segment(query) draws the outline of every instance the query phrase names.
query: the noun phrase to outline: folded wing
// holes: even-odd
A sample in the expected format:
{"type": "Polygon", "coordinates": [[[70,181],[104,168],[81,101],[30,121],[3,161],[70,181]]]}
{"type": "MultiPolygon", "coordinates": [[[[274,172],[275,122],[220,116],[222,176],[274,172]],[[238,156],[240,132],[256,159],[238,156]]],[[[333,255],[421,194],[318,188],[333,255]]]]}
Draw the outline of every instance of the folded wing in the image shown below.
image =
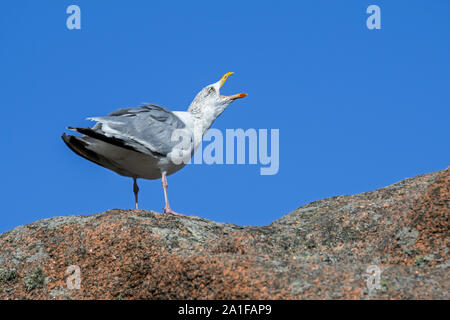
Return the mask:
{"type": "Polygon", "coordinates": [[[87,118],[98,123],[92,128],[71,128],[71,129],[93,138],[124,148],[139,152],[153,155],[166,156],[179,141],[172,141],[173,130],[184,129],[186,126],[174,113],[162,107],[152,104],[148,104],[138,108],[127,108],[118,110],[104,117],[97,117],[87,118]]]}

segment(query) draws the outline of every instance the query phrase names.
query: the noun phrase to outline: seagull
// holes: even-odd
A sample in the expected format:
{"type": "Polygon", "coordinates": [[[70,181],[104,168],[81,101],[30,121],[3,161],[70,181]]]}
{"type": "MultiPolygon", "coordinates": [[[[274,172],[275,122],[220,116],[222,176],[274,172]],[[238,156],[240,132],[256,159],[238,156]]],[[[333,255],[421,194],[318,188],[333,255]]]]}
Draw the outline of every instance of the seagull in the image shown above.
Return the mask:
{"type": "Polygon", "coordinates": [[[246,92],[228,96],[220,95],[220,89],[233,72],[228,72],[218,81],[203,88],[196,96],[186,111],[172,111],[155,104],[145,104],[136,108],[123,108],[113,112],[107,116],[86,118],[97,123],[91,128],[84,128],[68,127],[68,129],[82,134],[82,136],[74,136],[63,134],[62,139],[69,148],[78,155],[88,160],[113,171],[122,176],[133,178],[133,188],[136,209],[139,209],[138,202],[138,189],[137,178],[153,180],[161,178],[165,202],[164,212],[169,214],[180,215],[172,210],[169,204],[167,176],[172,174],[183,168],[198,148],[204,134],[223,111],[235,100],[247,96],[246,92]]]}

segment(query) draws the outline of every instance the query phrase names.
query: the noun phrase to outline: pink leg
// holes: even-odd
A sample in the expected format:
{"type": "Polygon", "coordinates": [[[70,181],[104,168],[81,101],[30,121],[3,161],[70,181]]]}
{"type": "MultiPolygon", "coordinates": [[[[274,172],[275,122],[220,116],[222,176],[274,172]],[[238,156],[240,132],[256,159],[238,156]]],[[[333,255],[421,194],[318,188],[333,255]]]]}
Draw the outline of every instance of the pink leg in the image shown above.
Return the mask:
{"type": "Polygon", "coordinates": [[[182,216],[184,215],[175,212],[171,209],[169,204],[167,188],[168,188],[168,184],[165,171],[162,174],[162,179],[161,179],[164,192],[165,202],[164,213],[166,213],[178,216],[182,216]]]}

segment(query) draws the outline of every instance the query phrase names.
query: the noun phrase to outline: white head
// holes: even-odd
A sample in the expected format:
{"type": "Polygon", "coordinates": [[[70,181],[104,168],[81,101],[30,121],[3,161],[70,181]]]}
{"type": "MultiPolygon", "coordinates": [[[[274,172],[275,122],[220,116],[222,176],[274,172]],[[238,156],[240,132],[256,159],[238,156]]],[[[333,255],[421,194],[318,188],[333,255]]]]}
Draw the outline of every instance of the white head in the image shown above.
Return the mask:
{"type": "Polygon", "coordinates": [[[230,103],[237,99],[247,96],[247,93],[241,93],[230,96],[224,96],[220,94],[220,89],[229,77],[234,72],[228,72],[217,82],[207,86],[200,91],[195,98],[188,109],[188,111],[197,118],[201,118],[208,122],[212,122],[209,125],[223,112],[230,103]]]}

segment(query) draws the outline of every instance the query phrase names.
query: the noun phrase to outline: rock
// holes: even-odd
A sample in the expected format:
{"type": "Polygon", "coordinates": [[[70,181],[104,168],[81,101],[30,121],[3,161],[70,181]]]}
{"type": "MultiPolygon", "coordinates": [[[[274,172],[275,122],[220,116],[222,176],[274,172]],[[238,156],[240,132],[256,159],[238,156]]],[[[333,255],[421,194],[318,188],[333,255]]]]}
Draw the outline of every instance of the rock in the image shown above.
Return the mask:
{"type": "Polygon", "coordinates": [[[193,216],[178,217],[149,211],[113,209],[103,213],[84,216],[54,217],[16,228],[0,235],[0,299],[449,299],[449,273],[448,232],[450,208],[450,169],[440,171],[417,176],[378,190],[350,196],[339,196],[310,203],[264,227],[247,227],[215,222],[193,216]],[[375,288],[367,288],[367,283],[377,284],[375,288]]]}

